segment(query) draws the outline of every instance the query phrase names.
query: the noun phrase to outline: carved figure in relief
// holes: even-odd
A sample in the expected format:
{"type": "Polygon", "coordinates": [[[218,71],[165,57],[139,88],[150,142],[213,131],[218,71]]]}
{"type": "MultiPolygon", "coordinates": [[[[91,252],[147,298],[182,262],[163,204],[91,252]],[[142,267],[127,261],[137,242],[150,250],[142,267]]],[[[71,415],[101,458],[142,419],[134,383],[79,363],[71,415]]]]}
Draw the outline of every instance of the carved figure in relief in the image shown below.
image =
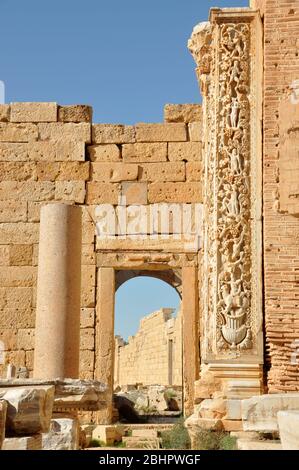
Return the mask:
{"type": "MultiPolygon", "coordinates": [[[[232,251],[232,260],[234,261],[241,257],[241,248],[243,244],[244,236],[244,231],[242,231],[239,240],[234,240],[232,251]]],[[[242,254],[243,255],[244,255],[243,251],[242,254]]]]}
{"type": "Polygon", "coordinates": [[[235,88],[238,83],[239,83],[241,71],[239,66],[239,62],[238,60],[234,60],[232,68],[230,74],[229,84],[230,86],[233,85],[234,87],[235,88]]]}
{"type": "Polygon", "coordinates": [[[240,212],[240,207],[238,197],[238,192],[236,188],[234,187],[231,193],[228,207],[229,211],[229,215],[236,216],[238,216],[240,212]]]}
{"type": "Polygon", "coordinates": [[[233,148],[232,152],[230,154],[231,167],[231,171],[235,174],[238,175],[241,173],[242,169],[241,165],[240,156],[236,148],[233,148]]]}
{"type": "Polygon", "coordinates": [[[250,184],[250,65],[249,55],[250,25],[238,22],[220,24],[219,44],[204,44],[208,48],[200,50],[201,59],[198,64],[202,74],[209,73],[211,78],[209,93],[207,97],[208,102],[207,127],[217,134],[217,139],[211,138],[211,154],[209,161],[207,178],[210,188],[214,189],[214,182],[217,181],[217,191],[208,197],[208,210],[207,217],[209,228],[208,256],[216,262],[209,265],[209,291],[219,293],[215,304],[214,296],[210,297],[210,310],[216,310],[217,332],[217,345],[218,351],[222,349],[244,349],[252,347],[250,319],[251,289],[251,269],[250,184]],[[210,54],[210,67],[202,67],[202,63],[206,61],[206,53],[210,54]],[[218,103],[215,107],[215,97],[218,97],[218,103]],[[213,116],[217,108],[217,117],[213,116]],[[215,214],[217,219],[215,228],[215,214]],[[217,122],[217,126],[212,124],[217,122]]]}
{"type": "Polygon", "coordinates": [[[238,123],[239,107],[239,103],[237,99],[238,98],[232,98],[231,107],[230,119],[230,123],[232,128],[238,128],[238,123]]]}

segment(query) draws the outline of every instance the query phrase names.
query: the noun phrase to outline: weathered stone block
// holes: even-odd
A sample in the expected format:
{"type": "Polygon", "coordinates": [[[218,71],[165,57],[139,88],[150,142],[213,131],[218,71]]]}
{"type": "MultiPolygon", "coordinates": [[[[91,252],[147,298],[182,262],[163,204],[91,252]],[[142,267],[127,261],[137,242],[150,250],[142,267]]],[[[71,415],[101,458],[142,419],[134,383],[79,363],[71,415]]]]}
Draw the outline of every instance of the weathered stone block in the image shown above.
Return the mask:
{"type": "Polygon", "coordinates": [[[229,420],[240,420],[242,419],[242,415],[241,400],[233,399],[230,399],[226,400],[226,414],[225,418],[229,420]]]}
{"type": "Polygon", "coordinates": [[[156,438],[158,437],[158,433],[157,430],[153,429],[133,429],[132,432],[132,437],[140,437],[148,439],[156,438]]]}
{"type": "Polygon", "coordinates": [[[40,102],[42,103],[34,102],[18,102],[14,103],[11,103],[11,111],[10,122],[57,122],[57,104],[53,102],[40,102]]]}
{"type": "Polygon", "coordinates": [[[149,124],[141,123],[136,125],[136,138],[137,142],[160,142],[177,141],[182,142],[187,140],[187,135],[186,128],[185,124],[181,123],[163,123],[149,124]]]}
{"type": "Polygon", "coordinates": [[[149,203],[173,202],[180,203],[189,203],[202,202],[201,186],[199,183],[185,182],[177,183],[153,183],[149,184],[148,195],[148,199],[149,203]]]}
{"type": "Polygon", "coordinates": [[[26,202],[20,201],[8,200],[0,201],[0,222],[25,222],[27,219],[27,206],[26,202]]]}
{"type": "Polygon", "coordinates": [[[189,181],[194,182],[198,182],[202,181],[202,163],[200,162],[187,162],[186,165],[186,180],[189,181]]]}
{"type": "MultiPolygon", "coordinates": [[[[3,266],[8,266],[9,264],[9,245],[0,245],[0,265],[3,266]]],[[[1,303],[1,299],[0,301],[1,303]]]]}
{"type": "Polygon", "coordinates": [[[56,181],[55,186],[55,200],[66,201],[70,201],[82,204],[84,203],[86,191],[85,188],[85,181],[56,181]]]}
{"type": "Polygon", "coordinates": [[[34,349],[35,328],[26,328],[24,329],[19,329],[18,331],[17,340],[17,344],[19,349],[30,350],[34,349]]]}
{"type": "Polygon", "coordinates": [[[94,328],[85,328],[80,330],[80,349],[83,350],[94,350],[94,328]]]}
{"type": "Polygon", "coordinates": [[[1,450],[5,436],[5,428],[7,409],[7,402],[3,400],[0,400],[0,450],[1,450]]]}
{"type": "Polygon", "coordinates": [[[7,430],[17,435],[32,434],[48,431],[52,414],[54,399],[54,395],[55,387],[51,386],[31,386],[26,387],[18,387],[0,388],[0,398],[6,400],[8,404],[7,409],[7,419],[6,424],[7,430]]]}
{"type": "Polygon", "coordinates": [[[22,450],[42,450],[42,438],[41,434],[38,434],[34,436],[19,437],[15,437],[7,438],[4,440],[2,450],[6,450],[7,451],[11,450],[15,451],[22,450]]]}
{"type": "MultiPolygon", "coordinates": [[[[56,142],[42,141],[40,142],[34,142],[27,147],[28,159],[35,161],[53,162],[55,161],[59,162],[70,161],[85,161],[85,143],[80,141],[79,142],[73,141],[58,141],[56,142]]],[[[17,149],[20,154],[19,158],[23,158],[25,151],[24,149],[17,149]]],[[[12,150],[6,149],[6,155],[9,150],[12,152],[12,150]]]]}
{"type": "MultiPolygon", "coordinates": [[[[82,247],[82,265],[88,265],[95,264],[96,262],[95,252],[94,247],[93,241],[95,233],[95,224],[91,223],[87,225],[91,228],[92,240],[92,241],[87,244],[83,244],[82,247]]],[[[86,227],[85,229],[86,223],[83,228],[84,234],[86,229],[86,227]]]]}
{"type": "Polygon", "coordinates": [[[81,289],[81,307],[94,307],[95,305],[95,286],[85,285],[82,282],[81,289]]]}
{"type": "Polygon", "coordinates": [[[169,123],[174,122],[179,122],[190,123],[196,121],[201,121],[202,117],[202,110],[201,105],[197,104],[166,104],[164,108],[164,120],[169,123]]]}
{"type": "Polygon", "coordinates": [[[131,205],[136,204],[136,205],[143,204],[147,204],[148,199],[147,192],[147,183],[144,183],[125,182],[123,183],[122,184],[122,192],[121,190],[122,197],[125,197],[125,202],[127,205],[131,205]]]}
{"type": "Polygon", "coordinates": [[[121,188],[120,184],[114,183],[89,182],[87,185],[87,195],[86,200],[87,204],[99,204],[104,203],[113,204],[117,204],[120,194],[120,188],[121,188]]]}
{"type": "Polygon", "coordinates": [[[9,264],[12,266],[16,266],[20,265],[29,266],[32,264],[33,249],[33,245],[21,245],[15,244],[17,245],[10,245],[9,250],[9,264]]]}
{"type": "Polygon", "coordinates": [[[18,223],[0,223],[0,244],[28,244],[37,243],[39,238],[39,228],[37,224],[33,223],[25,223],[22,222],[18,223]]]}
{"type": "Polygon", "coordinates": [[[0,123],[0,142],[29,142],[34,141],[38,139],[38,130],[36,124],[26,124],[4,123],[0,123]]]}
{"type": "Polygon", "coordinates": [[[98,425],[93,429],[92,434],[92,438],[103,442],[107,445],[113,445],[117,442],[121,442],[123,433],[122,432],[121,427],[114,425],[98,425]]]}
{"type": "Polygon", "coordinates": [[[58,121],[67,122],[92,122],[92,107],[87,105],[67,105],[63,106],[58,106],[58,121]]]}
{"type": "Polygon", "coordinates": [[[0,265],[3,266],[9,266],[9,245],[0,245],[0,265]]]}
{"type": "Polygon", "coordinates": [[[186,142],[174,143],[170,142],[168,148],[168,157],[170,161],[201,161],[201,144],[196,142],[186,142]]]}
{"type": "Polygon", "coordinates": [[[202,430],[219,431],[223,430],[223,425],[221,420],[219,419],[200,418],[196,414],[192,414],[185,422],[185,426],[187,427],[191,440],[193,449],[196,448],[197,436],[202,430]]]}
{"type": "Polygon", "coordinates": [[[290,393],[286,394],[275,394],[256,396],[242,401],[242,414],[243,426],[245,431],[270,432],[278,431],[277,413],[280,411],[293,410],[299,409],[299,393],[290,393]]]}
{"type": "Polygon", "coordinates": [[[261,440],[259,439],[255,440],[243,438],[237,440],[237,450],[248,451],[281,451],[282,447],[280,441],[276,440],[261,440]]]}
{"type": "Polygon", "coordinates": [[[56,418],[51,420],[50,428],[49,432],[42,435],[42,450],[77,450],[79,447],[79,427],[77,419],[62,418],[60,419],[56,418]]]}
{"type": "Polygon", "coordinates": [[[70,141],[90,143],[91,139],[91,125],[87,123],[66,123],[59,122],[55,123],[38,123],[39,138],[42,140],[51,140],[55,142],[62,141],[70,141]]]}
{"type": "Polygon", "coordinates": [[[235,432],[242,431],[243,429],[243,425],[242,420],[234,420],[222,419],[222,422],[224,431],[229,432],[235,432]]]}
{"type": "Polygon", "coordinates": [[[87,350],[81,350],[80,353],[80,371],[85,371],[93,372],[94,370],[95,356],[94,351],[85,349],[87,350]]]}
{"type": "Polygon", "coordinates": [[[25,365],[29,371],[32,371],[34,367],[34,351],[32,350],[28,350],[30,351],[22,351],[25,355],[25,365]]]}
{"type": "Polygon", "coordinates": [[[81,267],[81,274],[82,284],[86,284],[88,285],[95,286],[96,284],[96,266],[94,265],[86,265],[81,267]]]}
{"type": "Polygon", "coordinates": [[[202,123],[200,122],[195,122],[188,124],[188,126],[189,140],[195,142],[202,142],[203,140],[202,127],[202,123]]]}
{"type": "Polygon", "coordinates": [[[36,268],[27,266],[8,266],[10,267],[5,267],[0,270],[0,287],[30,287],[35,284],[36,276],[36,268]]]}
{"type": "MultiPolygon", "coordinates": [[[[0,142],[0,161],[6,162],[7,161],[20,161],[27,162],[29,158],[28,155],[28,144],[24,143],[6,143],[0,142]]],[[[36,143],[31,142],[31,146],[32,145],[36,143]]]]}
{"type": "Polygon", "coordinates": [[[139,170],[139,177],[140,181],[159,182],[168,182],[185,181],[185,164],[180,162],[176,163],[147,163],[140,165],[139,170]]]}
{"type": "Polygon", "coordinates": [[[27,203],[28,209],[27,213],[28,221],[31,222],[39,222],[40,220],[40,211],[43,203],[40,202],[28,201],[28,205],[27,203]]]}
{"type": "Polygon", "coordinates": [[[80,324],[80,328],[93,328],[95,324],[95,312],[94,308],[81,308],[80,324]]]}
{"type": "Polygon", "coordinates": [[[91,163],[91,179],[94,181],[111,182],[132,181],[137,180],[138,176],[138,165],[133,164],[115,163],[91,163]]]}
{"type": "MultiPolygon", "coordinates": [[[[89,244],[94,242],[94,238],[96,234],[96,226],[93,220],[90,222],[84,222],[83,224],[82,243],[86,244],[88,243],[89,244]]],[[[87,264],[94,264],[92,263],[84,263],[87,264]]]]}
{"type": "Polygon", "coordinates": [[[149,162],[161,162],[167,160],[167,143],[138,143],[134,144],[124,144],[122,147],[122,155],[124,162],[132,163],[149,162]]]}
{"type": "MultiPolygon", "coordinates": [[[[56,148],[55,159],[57,161],[85,161],[85,143],[82,139],[82,141],[75,141],[71,142],[63,141],[58,141],[55,147],[56,148]]],[[[83,129],[80,133],[84,134],[83,129]]],[[[86,131],[86,138],[87,136],[87,129],[86,131]]]]}
{"type": "Polygon", "coordinates": [[[46,181],[53,181],[57,180],[64,181],[85,181],[89,179],[89,162],[70,162],[72,161],[60,163],[56,162],[41,162],[37,163],[37,176],[39,180],[46,181]]]}
{"type": "Polygon", "coordinates": [[[110,124],[93,124],[92,127],[92,142],[99,144],[110,144],[135,143],[135,130],[134,126],[129,126],[110,124]]]}
{"type": "Polygon", "coordinates": [[[6,200],[35,201],[46,201],[50,200],[54,198],[54,183],[50,182],[38,182],[32,181],[26,182],[4,181],[0,183],[0,201],[6,200]]]}
{"type": "Polygon", "coordinates": [[[16,308],[8,307],[0,310],[1,320],[1,327],[9,329],[20,329],[33,328],[35,324],[35,312],[30,308],[32,307],[24,308],[22,305],[21,308],[17,309],[16,308]]]}
{"type": "MultiPolygon", "coordinates": [[[[4,345],[4,350],[7,351],[15,351],[17,348],[17,330],[9,329],[4,329],[4,328],[0,330],[0,340],[4,345]]],[[[7,353],[8,352],[4,353],[7,354],[7,353]]]]}
{"type": "Polygon", "coordinates": [[[11,181],[36,180],[36,174],[35,163],[8,162],[0,163],[0,181],[11,180],[11,181]]]}
{"type": "Polygon", "coordinates": [[[147,448],[154,449],[160,449],[161,445],[161,439],[159,438],[150,439],[146,438],[144,439],[133,437],[127,436],[123,436],[122,440],[127,448],[138,449],[149,449],[147,448]]]}
{"type": "Polygon", "coordinates": [[[96,145],[88,146],[87,149],[89,157],[89,159],[93,162],[117,162],[121,161],[121,153],[120,149],[117,145],[113,144],[103,144],[101,145],[96,145]]]}
{"type": "Polygon", "coordinates": [[[22,308],[26,309],[29,307],[31,307],[32,291],[31,287],[0,287],[0,309],[9,308],[21,309],[22,308]]]}
{"type": "Polygon", "coordinates": [[[289,411],[279,411],[277,415],[278,420],[279,432],[283,450],[299,450],[299,411],[291,410],[289,411]]]}
{"type": "Polygon", "coordinates": [[[6,104],[0,104],[0,122],[9,122],[10,118],[10,105],[6,104]]]}
{"type": "Polygon", "coordinates": [[[226,401],[220,398],[218,399],[206,399],[204,400],[197,406],[196,411],[199,417],[203,418],[214,419],[222,419],[226,414],[226,401]]]}

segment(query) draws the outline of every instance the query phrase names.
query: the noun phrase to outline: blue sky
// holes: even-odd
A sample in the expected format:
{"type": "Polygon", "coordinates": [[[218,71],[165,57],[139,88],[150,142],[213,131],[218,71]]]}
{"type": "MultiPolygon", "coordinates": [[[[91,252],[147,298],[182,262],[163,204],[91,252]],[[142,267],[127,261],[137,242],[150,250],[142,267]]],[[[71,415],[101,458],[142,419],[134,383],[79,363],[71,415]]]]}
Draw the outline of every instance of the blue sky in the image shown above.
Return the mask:
{"type": "Polygon", "coordinates": [[[180,304],[180,299],[179,295],[175,289],[163,281],[154,278],[146,277],[138,277],[128,281],[119,288],[116,293],[115,316],[115,333],[121,335],[125,340],[130,335],[135,334],[139,327],[139,322],[141,318],[163,307],[172,307],[177,309],[180,304]]]}
{"type": "Polygon", "coordinates": [[[195,102],[200,100],[194,69],[195,65],[186,45],[194,24],[207,20],[210,7],[247,6],[249,1],[239,0],[58,0],[0,0],[1,29],[0,79],[6,84],[6,101],[56,101],[61,104],[81,103],[94,106],[94,122],[120,122],[129,124],[142,121],[149,122],[161,121],[163,117],[163,107],[165,103],[195,102]]]}
{"type": "MultiPolygon", "coordinates": [[[[1,19],[0,38],[1,47],[0,62],[0,80],[4,81],[6,90],[6,102],[17,101],[55,101],[61,104],[89,104],[93,106],[95,122],[122,123],[133,124],[137,122],[158,122],[163,120],[163,108],[165,103],[177,103],[200,102],[200,95],[194,71],[195,65],[187,47],[187,41],[194,27],[198,22],[207,20],[209,9],[214,6],[223,7],[248,7],[248,0],[65,0],[0,0],[0,15],[1,19]]],[[[121,334],[125,337],[136,332],[141,317],[161,307],[178,307],[178,296],[173,289],[161,281],[147,278],[138,278],[128,282],[118,290],[116,298],[116,333],[121,334]]]]}

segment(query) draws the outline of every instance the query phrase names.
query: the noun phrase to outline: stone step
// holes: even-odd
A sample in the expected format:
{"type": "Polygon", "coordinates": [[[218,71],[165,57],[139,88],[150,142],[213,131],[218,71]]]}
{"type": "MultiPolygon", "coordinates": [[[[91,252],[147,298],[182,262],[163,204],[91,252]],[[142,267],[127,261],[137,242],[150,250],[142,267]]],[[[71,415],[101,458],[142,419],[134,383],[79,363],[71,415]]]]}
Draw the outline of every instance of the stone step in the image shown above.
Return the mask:
{"type": "Polygon", "coordinates": [[[258,432],[250,431],[234,431],[229,434],[233,437],[236,437],[237,439],[252,440],[259,440],[259,434],[258,432]]]}
{"type": "Polygon", "coordinates": [[[137,449],[139,448],[146,449],[158,449],[160,448],[161,440],[158,438],[154,438],[148,439],[144,438],[132,437],[123,437],[121,442],[125,443],[127,449],[128,448],[133,448],[137,449]]]}
{"type": "Polygon", "coordinates": [[[30,436],[15,437],[9,438],[5,438],[2,446],[2,450],[42,450],[42,437],[41,433],[36,435],[30,436]]]}
{"type": "Polygon", "coordinates": [[[264,451],[271,450],[282,450],[282,446],[280,442],[281,441],[275,440],[271,441],[271,440],[239,439],[237,441],[237,449],[240,450],[266,450],[264,451]]]}
{"type": "Polygon", "coordinates": [[[154,439],[158,437],[158,431],[155,429],[136,429],[132,430],[132,437],[150,439],[154,439]]]}
{"type": "Polygon", "coordinates": [[[153,429],[159,431],[157,432],[170,430],[174,427],[174,423],[147,423],[141,424],[137,423],[139,424],[120,424],[119,426],[123,427],[126,431],[128,430],[147,429],[153,429]]]}

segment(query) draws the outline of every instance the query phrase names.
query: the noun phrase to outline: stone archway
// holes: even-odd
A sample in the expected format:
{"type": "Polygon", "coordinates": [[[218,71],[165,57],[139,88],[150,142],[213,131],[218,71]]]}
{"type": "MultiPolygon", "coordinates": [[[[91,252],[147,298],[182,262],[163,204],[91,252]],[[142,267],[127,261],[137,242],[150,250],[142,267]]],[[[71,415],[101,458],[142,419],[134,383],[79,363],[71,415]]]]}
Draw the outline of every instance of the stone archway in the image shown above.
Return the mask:
{"type": "Polygon", "coordinates": [[[168,284],[175,289],[178,293],[182,300],[182,275],[180,269],[176,269],[158,270],[153,271],[144,269],[137,269],[135,270],[122,270],[116,271],[116,282],[115,289],[116,291],[119,287],[130,279],[137,277],[144,276],[151,277],[162,280],[168,284]]]}
{"type": "MultiPolygon", "coordinates": [[[[187,417],[192,413],[194,401],[194,382],[198,379],[199,363],[199,325],[198,312],[199,308],[198,269],[197,256],[191,257],[191,261],[184,256],[176,256],[176,266],[171,266],[170,260],[157,263],[153,262],[153,255],[145,257],[147,261],[143,261],[141,269],[137,266],[138,262],[122,262],[120,267],[116,253],[114,259],[109,253],[109,263],[102,254],[101,260],[104,265],[98,266],[97,281],[97,302],[95,351],[96,355],[96,378],[99,378],[108,385],[108,406],[105,412],[98,413],[97,422],[109,424],[113,418],[113,408],[114,352],[115,343],[114,338],[114,315],[115,293],[118,287],[128,280],[138,276],[151,276],[163,280],[176,289],[182,300],[183,341],[183,377],[184,413],[187,417]]],[[[173,263],[173,255],[169,258],[173,263]]]]}

